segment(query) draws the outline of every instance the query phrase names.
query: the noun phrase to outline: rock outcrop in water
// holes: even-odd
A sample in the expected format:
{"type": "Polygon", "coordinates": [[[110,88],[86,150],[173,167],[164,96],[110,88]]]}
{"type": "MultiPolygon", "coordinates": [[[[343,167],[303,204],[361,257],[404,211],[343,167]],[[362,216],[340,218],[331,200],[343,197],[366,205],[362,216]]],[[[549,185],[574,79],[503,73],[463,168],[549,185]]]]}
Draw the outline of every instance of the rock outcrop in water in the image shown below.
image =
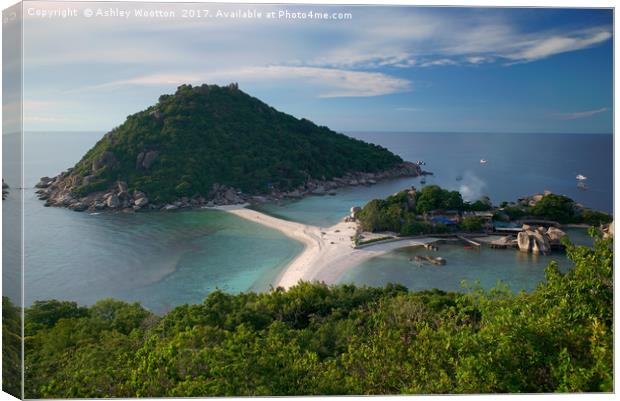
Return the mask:
{"type": "Polygon", "coordinates": [[[520,251],[537,254],[546,254],[550,253],[552,246],[560,246],[562,238],[566,236],[566,232],[554,227],[550,227],[546,229],[543,227],[534,227],[527,225],[522,226],[523,231],[519,232],[517,239],[518,246],[520,251]]]}
{"type": "Polygon", "coordinates": [[[239,90],[237,85],[222,87],[211,85],[196,87],[184,85],[173,95],[162,95],[156,105],[128,117],[126,122],[105,135],[75,166],[55,177],[42,177],[37,185],[39,198],[48,206],[66,207],[75,210],[132,210],[155,209],[172,210],[180,208],[258,202],[286,198],[299,198],[311,194],[317,195],[332,194],[336,188],[353,185],[371,185],[383,179],[424,175],[419,165],[407,162],[384,148],[342,135],[304,119],[300,120],[280,112],[239,90]]]}
{"type": "Polygon", "coordinates": [[[274,188],[271,192],[263,194],[246,194],[237,189],[216,183],[206,196],[182,197],[171,202],[163,203],[151,203],[148,196],[144,192],[137,190],[131,192],[127,190],[127,183],[123,181],[117,181],[109,190],[96,192],[80,197],[73,192],[70,183],[71,170],[62,173],[55,178],[43,177],[37,185],[37,194],[40,200],[45,200],[45,206],[65,207],[75,211],[90,211],[113,210],[136,211],[143,209],[169,211],[186,208],[205,207],[249,203],[260,203],[278,201],[284,199],[299,199],[309,195],[321,195],[332,194],[335,189],[350,186],[369,186],[383,180],[429,174],[420,170],[418,166],[412,163],[404,162],[390,169],[376,173],[366,173],[362,172],[348,173],[342,177],[336,177],[331,180],[320,180],[310,179],[305,183],[289,191],[282,191],[274,188]]]}
{"type": "Polygon", "coordinates": [[[9,185],[6,183],[5,182],[3,178],[2,181],[2,200],[4,200],[8,197],[9,191],[9,185]]]}

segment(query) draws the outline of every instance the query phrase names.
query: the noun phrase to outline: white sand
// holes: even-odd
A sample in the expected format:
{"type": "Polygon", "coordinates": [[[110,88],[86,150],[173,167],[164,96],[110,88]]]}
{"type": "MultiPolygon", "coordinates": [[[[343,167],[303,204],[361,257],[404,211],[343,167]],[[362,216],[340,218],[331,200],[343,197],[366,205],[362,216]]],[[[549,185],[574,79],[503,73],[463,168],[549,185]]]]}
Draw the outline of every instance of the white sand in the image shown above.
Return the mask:
{"type": "Polygon", "coordinates": [[[286,268],[279,276],[274,283],[275,288],[279,286],[287,289],[302,281],[317,281],[335,285],[346,271],[373,257],[404,247],[424,244],[436,241],[436,238],[406,239],[374,244],[358,249],[353,248],[351,238],[355,234],[356,223],[341,222],[331,227],[324,229],[314,226],[279,219],[247,208],[243,205],[232,205],[213,208],[219,210],[224,211],[280,231],[287,236],[303,243],[305,248],[286,268]]]}

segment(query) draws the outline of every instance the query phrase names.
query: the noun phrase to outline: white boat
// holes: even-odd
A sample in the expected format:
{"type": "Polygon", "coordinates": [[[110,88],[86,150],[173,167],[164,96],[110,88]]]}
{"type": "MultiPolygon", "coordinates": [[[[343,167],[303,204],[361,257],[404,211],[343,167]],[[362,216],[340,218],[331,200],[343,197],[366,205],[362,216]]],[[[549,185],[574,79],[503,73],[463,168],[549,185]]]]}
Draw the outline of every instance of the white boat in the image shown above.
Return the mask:
{"type": "Polygon", "coordinates": [[[580,174],[576,176],[576,179],[579,181],[583,181],[587,180],[587,177],[580,174]]]}
{"type": "Polygon", "coordinates": [[[484,165],[487,164],[487,160],[485,159],[480,159],[480,164],[484,165]]]}

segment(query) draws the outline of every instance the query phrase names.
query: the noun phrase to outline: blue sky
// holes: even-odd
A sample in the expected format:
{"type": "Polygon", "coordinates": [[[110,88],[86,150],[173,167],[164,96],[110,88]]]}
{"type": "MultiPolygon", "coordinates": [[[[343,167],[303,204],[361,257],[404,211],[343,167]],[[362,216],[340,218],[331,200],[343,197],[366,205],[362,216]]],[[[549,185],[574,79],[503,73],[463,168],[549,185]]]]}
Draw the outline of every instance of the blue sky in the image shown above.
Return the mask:
{"type": "MultiPolygon", "coordinates": [[[[24,128],[28,130],[87,130],[106,131],[122,123],[126,116],[155,103],[160,94],[173,92],[179,84],[239,82],[241,89],[280,110],[339,131],[396,131],[551,132],[612,133],[612,11],[604,10],[433,8],[309,6],[285,6],[290,11],[350,12],[352,20],[327,21],[307,20],[228,19],[188,20],[180,18],[184,4],[167,4],[156,6],[176,13],[177,19],[83,17],[84,8],[108,10],[110,6],[128,10],[152,7],[146,4],[100,3],[29,3],[25,5],[24,70],[24,128]],[[78,18],[43,18],[28,14],[28,9],[60,10],[69,7],[78,9],[78,18]]],[[[271,12],[285,7],[251,5],[240,8],[271,12]]],[[[210,11],[234,11],[240,7],[228,5],[210,5],[210,11]]]]}

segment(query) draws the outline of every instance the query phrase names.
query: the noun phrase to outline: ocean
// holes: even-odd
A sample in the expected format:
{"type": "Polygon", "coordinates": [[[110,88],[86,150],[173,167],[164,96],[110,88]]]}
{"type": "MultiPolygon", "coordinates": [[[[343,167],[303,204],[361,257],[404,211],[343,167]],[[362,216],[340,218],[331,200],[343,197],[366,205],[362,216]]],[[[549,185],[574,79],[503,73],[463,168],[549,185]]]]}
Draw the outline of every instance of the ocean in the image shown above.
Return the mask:
{"type": "MultiPolygon", "coordinates": [[[[567,196],[589,208],[610,212],[613,208],[613,135],[569,134],[483,134],[461,133],[400,133],[349,133],[353,137],[384,146],[408,161],[425,161],[424,169],[434,174],[424,178],[427,185],[439,185],[444,188],[460,191],[465,200],[474,201],[483,196],[489,196],[495,205],[547,190],[567,196]],[[578,189],[576,177],[579,173],[587,177],[587,190],[578,189]],[[487,160],[486,164],[480,164],[481,159],[487,160]]],[[[285,218],[319,226],[331,226],[348,213],[352,206],[362,206],[371,199],[384,197],[411,186],[422,187],[421,178],[409,178],[385,182],[366,188],[349,188],[342,190],[334,197],[309,197],[300,201],[261,206],[260,210],[285,218]]]]}
{"type": "MultiPolygon", "coordinates": [[[[101,137],[102,133],[27,133],[25,137],[24,202],[24,296],[27,306],[36,300],[53,299],[72,300],[86,305],[107,297],[140,302],[155,312],[164,312],[182,303],[200,303],[211,292],[217,289],[233,293],[251,290],[266,291],[280,271],[303,249],[303,245],[276,231],[223,212],[204,210],[185,211],[176,213],[81,213],[59,208],[47,208],[36,198],[34,186],[42,175],[53,176],[74,165],[89,148],[101,137]]],[[[4,216],[14,215],[19,192],[13,189],[3,205],[4,216]]],[[[4,293],[14,298],[20,297],[15,278],[3,280],[4,293]]],[[[14,252],[3,252],[4,266],[14,266],[19,263],[14,252]]],[[[15,249],[11,237],[5,237],[5,249],[15,249]]],[[[10,269],[3,269],[4,275],[15,273],[10,269]]]]}
{"type": "MultiPolygon", "coordinates": [[[[38,132],[25,135],[24,207],[25,245],[25,299],[27,306],[36,300],[56,298],[90,304],[106,297],[138,302],[159,313],[183,303],[199,303],[216,288],[233,293],[250,290],[265,291],[278,274],[304,247],[278,232],[222,212],[201,210],[166,213],[104,213],[95,215],[45,207],[36,199],[34,186],[42,175],[52,176],[75,164],[103,134],[90,132],[38,132]]],[[[426,183],[460,190],[469,201],[486,194],[496,203],[547,190],[567,195],[591,208],[611,211],[613,207],[613,140],[611,135],[485,134],[350,133],[355,137],[384,146],[408,160],[425,160],[425,170],[433,172],[426,183]],[[575,177],[578,173],[587,176],[588,190],[577,189],[575,177]],[[483,158],[489,161],[484,167],[478,161],[483,158]]],[[[342,281],[376,285],[397,281],[416,289],[431,288],[458,289],[462,274],[446,274],[456,269],[469,272],[465,279],[478,279],[488,287],[501,278],[518,289],[532,289],[545,276],[541,273],[550,259],[515,260],[514,252],[493,253],[491,258],[481,258],[474,255],[458,256],[460,250],[447,247],[454,259],[464,260],[441,273],[418,270],[408,262],[412,250],[405,250],[373,259],[346,274],[342,281]]],[[[420,177],[386,181],[374,186],[340,189],[336,196],[309,197],[300,201],[260,206],[260,210],[282,218],[327,227],[338,221],[353,207],[413,185],[421,187],[420,177]]],[[[10,268],[3,270],[3,290],[6,295],[19,297],[10,268]]],[[[14,189],[2,206],[5,218],[14,214],[20,192],[14,189]]],[[[6,251],[17,247],[5,236],[3,266],[16,265],[15,253],[6,251]]],[[[571,265],[562,262],[563,269],[571,265]]]]}

